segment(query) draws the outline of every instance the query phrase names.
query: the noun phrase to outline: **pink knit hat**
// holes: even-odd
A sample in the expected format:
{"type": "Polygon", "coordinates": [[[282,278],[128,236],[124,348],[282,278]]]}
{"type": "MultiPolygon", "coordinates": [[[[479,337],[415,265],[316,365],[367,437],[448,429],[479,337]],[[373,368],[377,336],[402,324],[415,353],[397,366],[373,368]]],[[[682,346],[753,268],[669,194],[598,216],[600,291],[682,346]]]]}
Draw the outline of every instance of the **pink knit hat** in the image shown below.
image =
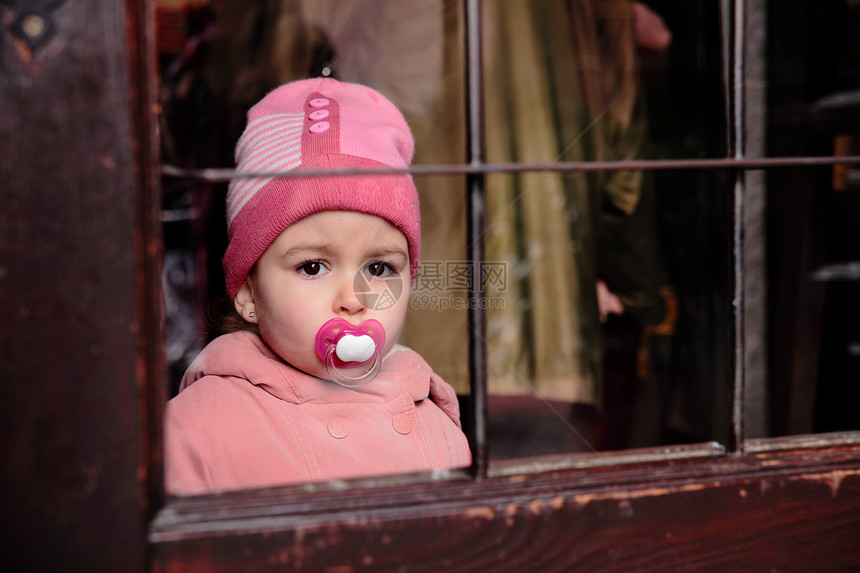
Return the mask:
{"type": "MultiPolygon", "coordinates": [[[[247,126],[237,145],[235,155],[238,172],[299,171],[357,168],[408,168],[412,158],[414,143],[409,127],[396,107],[381,94],[365,86],[345,83],[329,78],[317,78],[288,83],[274,90],[249,110],[247,126]]],[[[332,210],[356,211],[382,217],[402,231],[407,239],[413,280],[417,269],[420,252],[420,209],[417,191],[409,174],[376,174],[370,175],[233,179],[227,192],[227,216],[229,244],[223,261],[228,294],[234,298],[254,264],[280,233],[290,225],[314,213],[332,210]]]]}

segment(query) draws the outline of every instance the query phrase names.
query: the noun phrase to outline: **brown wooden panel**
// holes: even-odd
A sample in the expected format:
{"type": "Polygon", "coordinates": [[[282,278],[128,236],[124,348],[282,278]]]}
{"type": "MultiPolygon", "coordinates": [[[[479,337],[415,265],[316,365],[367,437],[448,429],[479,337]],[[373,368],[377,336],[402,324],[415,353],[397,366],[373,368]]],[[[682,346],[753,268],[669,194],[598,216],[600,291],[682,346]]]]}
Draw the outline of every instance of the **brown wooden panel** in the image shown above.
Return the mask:
{"type": "Polygon", "coordinates": [[[54,11],[55,36],[33,54],[7,31],[15,2],[0,5],[3,26],[0,32],[0,299],[0,479],[2,495],[2,560],[5,571],[131,571],[145,569],[145,505],[139,386],[149,367],[140,343],[150,322],[142,320],[142,290],[146,234],[143,228],[143,204],[155,197],[142,166],[152,148],[147,118],[153,110],[143,103],[150,97],[138,62],[142,53],[128,47],[138,45],[139,2],[104,2],[77,0],[65,2],[54,11]]]}
{"type": "Polygon", "coordinates": [[[157,519],[150,536],[155,548],[154,571],[396,570],[421,571],[552,571],[851,570],[860,567],[860,449],[857,445],[757,453],[747,456],[681,460],[493,478],[479,482],[453,481],[340,491],[274,491],[174,500],[157,519]]]}

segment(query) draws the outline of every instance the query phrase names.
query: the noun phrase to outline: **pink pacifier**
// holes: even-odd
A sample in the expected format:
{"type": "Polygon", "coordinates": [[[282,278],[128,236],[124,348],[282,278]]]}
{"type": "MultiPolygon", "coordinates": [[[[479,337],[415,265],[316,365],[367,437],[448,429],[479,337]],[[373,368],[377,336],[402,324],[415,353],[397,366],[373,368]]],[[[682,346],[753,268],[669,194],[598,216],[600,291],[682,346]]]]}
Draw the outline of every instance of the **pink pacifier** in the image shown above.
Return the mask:
{"type": "Polygon", "coordinates": [[[373,319],[367,320],[358,325],[354,325],[341,318],[334,318],[325,323],[318,331],[315,342],[315,348],[320,359],[324,361],[328,373],[332,380],[344,387],[352,388],[360,386],[372,380],[378,374],[382,361],[381,351],[385,343],[385,333],[381,323],[373,319]],[[339,369],[358,367],[368,365],[364,373],[356,377],[349,377],[339,369]]]}

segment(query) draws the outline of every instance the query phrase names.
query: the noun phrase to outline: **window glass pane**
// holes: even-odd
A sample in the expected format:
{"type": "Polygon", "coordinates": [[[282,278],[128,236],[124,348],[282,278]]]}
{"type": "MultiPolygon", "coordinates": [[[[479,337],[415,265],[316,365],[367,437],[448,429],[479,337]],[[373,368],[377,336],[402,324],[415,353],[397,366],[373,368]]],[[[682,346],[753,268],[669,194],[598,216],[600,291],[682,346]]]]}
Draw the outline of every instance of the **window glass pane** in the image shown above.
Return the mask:
{"type": "MultiPolygon", "coordinates": [[[[786,435],[859,429],[860,421],[855,406],[860,398],[860,313],[860,188],[857,165],[804,169],[773,170],[767,174],[767,198],[769,349],[770,408],[765,423],[767,435],[786,435]]],[[[860,155],[860,47],[856,41],[860,30],[860,4],[848,1],[818,3],[803,1],[769,13],[768,154],[773,156],[860,155]]]]}
{"type": "MultiPolygon", "coordinates": [[[[280,84],[308,77],[326,76],[371,87],[390,98],[407,119],[415,139],[415,164],[463,162],[465,140],[460,2],[417,1],[396,3],[323,1],[250,3],[224,0],[207,3],[162,2],[159,8],[159,32],[164,109],[163,138],[164,162],[182,167],[234,167],[233,150],[245,127],[247,109],[280,84]]],[[[234,306],[226,297],[221,260],[227,245],[224,204],[227,184],[165,178],[165,274],[172,395],[177,394],[184,371],[206,343],[222,332],[216,327],[234,306]]],[[[423,205],[423,258],[431,269],[435,262],[464,261],[464,183],[462,177],[424,177],[418,184],[423,205]]],[[[422,313],[419,300],[400,341],[421,350],[429,348],[426,359],[459,388],[468,388],[466,347],[454,347],[444,334],[455,328],[464,332],[466,325],[435,309],[422,313]]],[[[439,436],[447,434],[456,415],[457,397],[428,375],[422,378],[428,398],[408,386],[419,421],[391,411],[386,429],[395,439],[439,442],[439,436]],[[419,419],[429,407],[445,417],[419,419]]],[[[336,417],[312,427],[313,413],[301,413],[259,456],[262,461],[295,438],[296,429],[307,421],[310,435],[348,443],[350,434],[360,436],[363,418],[341,420],[336,417]]],[[[344,457],[322,455],[317,462],[323,479],[365,476],[396,470],[378,470],[380,458],[359,453],[370,447],[366,440],[349,451],[359,470],[326,474],[326,464],[350,466],[344,457]]],[[[449,468],[469,463],[464,439],[459,429],[446,454],[421,452],[431,466],[449,468]],[[443,459],[455,450],[460,452],[450,464],[443,459]]],[[[226,409],[225,425],[241,419],[241,404],[226,409]]],[[[393,441],[372,445],[385,451],[378,455],[391,457],[398,447],[393,441]]],[[[392,465],[398,472],[429,468],[404,463],[392,465]]],[[[406,287],[392,295],[407,308],[406,287]]],[[[168,475],[171,448],[168,434],[168,475]]],[[[402,399],[385,401],[391,407],[402,399]]],[[[390,355],[385,364],[397,362],[390,355]]],[[[293,474],[283,481],[297,481],[293,474]]]]}
{"type": "MultiPolygon", "coordinates": [[[[728,179],[721,173],[610,171],[566,174],[546,172],[490,177],[487,183],[487,264],[502,264],[507,276],[504,292],[488,291],[499,303],[488,307],[490,455],[497,458],[724,439],[728,423],[727,394],[730,375],[728,345],[728,179]]],[[[718,15],[714,3],[544,0],[536,2],[484,2],[487,157],[490,162],[620,161],[654,158],[720,157],[725,154],[718,15]]]]}
{"type": "MultiPolygon", "coordinates": [[[[728,370],[726,295],[726,178],[689,172],[614,172],[501,175],[487,178],[487,261],[465,261],[465,189],[462,176],[416,177],[422,203],[423,256],[401,342],[415,348],[469,405],[466,308],[479,303],[487,312],[492,455],[496,458],[724,439],[728,370]],[[488,291],[484,301],[467,300],[468,280],[481,280],[488,291]]],[[[715,8],[703,2],[532,2],[484,2],[485,118],[489,162],[608,161],[722,155],[724,134],[719,67],[715,8]]],[[[324,74],[378,88],[403,110],[416,138],[415,164],[462,163],[465,144],[461,3],[415,2],[385,6],[363,2],[265,3],[251,7],[239,2],[220,1],[176,10],[162,5],[160,34],[164,85],[164,150],[166,162],[187,167],[233,167],[232,149],[244,126],[246,109],[276,85],[305,76],[324,74]],[[170,25],[184,26],[192,41],[171,44],[170,25]]],[[[216,333],[206,318],[208,306],[225,292],[220,261],[226,244],[223,205],[225,185],[165,181],[166,281],[173,393],[188,363],[216,333]]]]}
{"type": "Polygon", "coordinates": [[[768,269],[770,406],[767,430],[774,436],[860,429],[856,408],[860,375],[860,304],[860,248],[860,187],[839,187],[839,168],[775,170],[769,177],[768,231],[770,248],[768,269]]]}
{"type": "Polygon", "coordinates": [[[635,210],[628,215],[591,200],[587,176],[546,173],[490,176],[487,186],[487,259],[485,266],[489,374],[490,454],[494,459],[725,440],[728,423],[730,364],[729,332],[727,203],[728,179],[718,174],[640,173],[644,185],[635,210]]]}
{"type": "MultiPolygon", "coordinates": [[[[719,15],[717,3],[700,1],[546,0],[525,3],[508,0],[483,2],[487,142],[490,162],[618,161],[631,159],[725,157],[725,113],[720,56],[719,15]]],[[[620,202],[624,183],[612,187],[615,199],[620,202]]]]}
{"type": "Polygon", "coordinates": [[[860,23],[860,9],[856,1],[840,0],[819,4],[806,0],[792,3],[783,10],[770,10],[768,14],[768,96],[769,114],[768,153],[773,156],[849,154],[850,146],[838,138],[860,132],[860,95],[860,47],[856,41],[860,23]]]}

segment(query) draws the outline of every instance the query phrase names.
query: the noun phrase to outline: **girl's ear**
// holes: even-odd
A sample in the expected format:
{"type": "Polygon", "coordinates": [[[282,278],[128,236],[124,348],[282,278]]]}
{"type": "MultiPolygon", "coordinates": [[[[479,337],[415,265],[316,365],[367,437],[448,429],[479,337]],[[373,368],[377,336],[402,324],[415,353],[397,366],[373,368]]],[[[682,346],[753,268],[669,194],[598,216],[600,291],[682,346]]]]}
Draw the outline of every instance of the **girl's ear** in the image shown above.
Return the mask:
{"type": "Polygon", "coordinates": [[[246,321],[256,324],[257,320],[255,300],[253,291],[253,287],[250,276],[247,276],[234,299],[234,306],[238,314],[246,321]]]}

